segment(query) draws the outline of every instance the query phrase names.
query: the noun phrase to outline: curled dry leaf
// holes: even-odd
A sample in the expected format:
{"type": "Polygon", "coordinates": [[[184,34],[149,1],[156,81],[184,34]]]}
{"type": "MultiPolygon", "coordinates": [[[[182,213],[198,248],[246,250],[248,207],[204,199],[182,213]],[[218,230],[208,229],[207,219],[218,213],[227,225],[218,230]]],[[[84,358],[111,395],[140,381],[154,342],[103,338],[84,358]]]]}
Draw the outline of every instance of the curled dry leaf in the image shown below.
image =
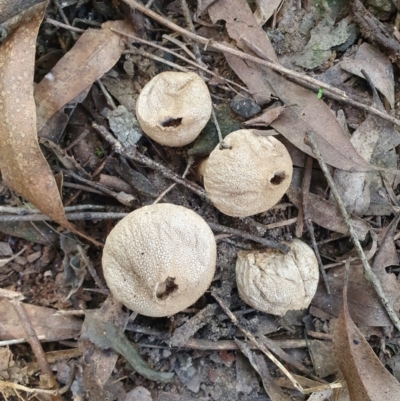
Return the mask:
{"type": "Polygon", "coordinates": [[[351,401],[392,401],[399,398],[400,390],[400,384],[384,367],[370,346],[353,321],[349,313],[347,303],[347,287],[344,285],[343,298],[343,305],[333,335],[333,341],[337,362],[344,376],[348,386],[351,401]]]}
{"type": "Polygon", "coordinates": [[[9,187],[34,205],[39,210],[64,227],[88,239],[94,243],[99,243],[77,231],[65,217],[64,211],[57,185],[50,168],[39,147],[36,130],[36,111],[33,93],[33,81],[36,41],[36,36],[46,8],[47,2],[42,2],[28,9],[18,16],[19,24],[10,29],[7,39],[0,48],[0,167],[4,181],[9,187]]]}
{"type": "Polygon", "coordinates": [[[38,132],[54,114],[69,102],[76,98],[81,92],[91,85],[96,80],[113,67],[120,57],[125,47],[126,38],[114,32],[110,29],[120,30],[131,34],[132,28],[130,24],[121,20],[117,21],[109,21],[103,24],[101,29],[90,29],[86,30],[72,48],[43,79],[35,88],[35,99],[37,106],[37,127],[38,132]]]}
{"type": "Polygon", "coordinates": [[[382,53],[375,47],[366,42],[365,42],[360,45],[357,52],[353,58],[346,58],[341,62],[339,64],[341,68],[364,79],[365,77],[361,71],[365,70],[375,86],[386,98],[389,102],[392,109],[395,103],[393,67],[389,58],[382,53]]]}
{"type": "Polygon", "coordinates": [[[278,118],[281,113],[286,109],[284,108],[291,107],[289,106],[280,106],[276,107],[272,107],[267,109],[259,116],[251,119],[244,122],[244,125],[249,126],[254,126],[265,127],[269,126],[272,122],[278,118]]]}

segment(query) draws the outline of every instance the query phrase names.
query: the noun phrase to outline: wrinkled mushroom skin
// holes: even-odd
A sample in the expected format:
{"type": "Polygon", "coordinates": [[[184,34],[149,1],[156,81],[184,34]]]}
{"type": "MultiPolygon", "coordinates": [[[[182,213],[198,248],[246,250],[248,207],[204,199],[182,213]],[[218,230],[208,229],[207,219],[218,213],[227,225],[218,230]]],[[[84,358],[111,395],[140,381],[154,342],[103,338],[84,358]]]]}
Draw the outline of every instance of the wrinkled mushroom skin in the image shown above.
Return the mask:
{"type": "Polygon", "coordinates": [[[172,315],[194,304],[208,288],[215,273],[216,257],[216,245],[213,233],[204,220],[194,212],[186,208],[170,204],[158,204],[143,207],[132,212],[117,224],[106,239],[102,260],[104,276],[111,291],[118,300],[130,309],[147,316],[158,317],[172,315]]]}
{"type": "Polygon", "coordinates": [[[159,73],[152,80],[147,83],[141,92],[137,101],[136,108],[137,118],[142,129],[150,138],[163,145],[174,147],[184,146],[190,143],[197,137],[208,121],[211,115],[212,102],[207,86],[196,73],[172,72],[159,73]]]}
{"type": "Polygon", "coordinates": [[[252,130],[241,130],[230,133],[223,141],[229,145],[232,149],[220,149],[219,145],[213,150],[208,159],[204,175],[204,185],[207,193],[213,204],[224,214],[235,217],[246,217],[263,212],[271,208],[280,200],[287,190],[290,184],[293,170],[291,158],[284,145],[272,136],[262,136],[254,134],[252,130]]]}
{"type": "Polygon", "coordinates": [[[276,315],[282,316],[289,310],[300,310],[308,307],[316,291],[319,278],[319,270],[316,257],[312,249],[300,240],[296,239],[287,244],[292,248],[288,254],[283,254],[278,251],[270,249],[255,251],[239,251],[236,266],[236,277],[239,295],[244,302],[258,310],[276,315]]]}

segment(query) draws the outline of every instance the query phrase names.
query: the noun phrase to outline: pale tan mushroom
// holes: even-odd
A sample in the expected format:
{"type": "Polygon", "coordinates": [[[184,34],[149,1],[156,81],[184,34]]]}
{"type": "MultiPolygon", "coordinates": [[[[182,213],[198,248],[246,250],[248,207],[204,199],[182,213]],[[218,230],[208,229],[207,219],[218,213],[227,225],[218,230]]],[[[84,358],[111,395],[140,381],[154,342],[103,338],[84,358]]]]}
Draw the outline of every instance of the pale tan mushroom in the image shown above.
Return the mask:
{"type": "Polygon", "coordinates": [[[214,205],[224,214],[235,217],[245,217],[266,211],[278,203],[289,187],[291,180],[293,168],[290,156],[284,145],[272,136],[262,136],[254,134],[252,130],[243,129],[233,132],[225,137],[224,141],[232,149],[220,149],[219,145],[213,150],[208,159],[204,175],[204,184],[206,192],[214,205]]]}
{"type": "Polygon", "coordinates": [[[163,145],[175,147],[184,146],[195,140],[210,118],[212,107],[211,97],[207,86],[197,74],[190,72],[164,72],[157,75],[145,85],[138,98],[136,105],[137,118],[142,129],[150,138],[163,145]]]}
{"type": "Polygon", "coordinates": [[[276,250],[271,249],[239,252],[236,264],[236,278],[239,295],[244,302],[258,310],[276,315],[282,316],[289,310],[300,310],[308,307],[316,291],[319,278],[319,271],[317,259],[312,249],[302,241],[296,239],[287,244],[291,249],[290,253],[284,254],[276,250]]]}
{"type": "Polygon", "coordinates": [[[122,219],[114,228],[107,237],[103,253],[102,262],[105,279],[113,295],[128,308],[144,315],[158,317],[171,315],[183,310],[196,302],[208,288],[214,275],[216,262],[216,245],[213,233],[207,224],[199,215],[187,208],[171,204],[156,204],[135,210],[122,219]]]}

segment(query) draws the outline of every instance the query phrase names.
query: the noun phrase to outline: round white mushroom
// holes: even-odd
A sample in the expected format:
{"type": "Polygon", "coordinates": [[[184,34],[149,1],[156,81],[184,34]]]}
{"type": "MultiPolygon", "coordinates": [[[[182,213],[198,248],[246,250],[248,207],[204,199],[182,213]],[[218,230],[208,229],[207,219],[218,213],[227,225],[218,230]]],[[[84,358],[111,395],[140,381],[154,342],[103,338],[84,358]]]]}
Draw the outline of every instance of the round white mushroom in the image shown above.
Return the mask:
{"type": "Polygon", "coordinates": [[[157,75],[145,85],[138,98],[136,105],[136,112],[138,121],[142,129],[150,138],[163,145],[174,147],[184,146],[195,140],[210,118],[212,107],[211,97],[207,86],[197,74],[192,72],[178,72],[168,71],[157,75]]]}
{"type": "Polygon", "coordinates": [[[236,265],[236,278],[239,295],[244,302],[258,310],[276,315],[282,316],[289,310],[298,310],[307,308],[316,292],[319,279],[319,269],[316,257],[312,249],[300,240],[296,239],[287,244],[291,249],[290,253],[284,254],[276,250],[270,249],[250,251],[239,251],[236,265]]]}
{"type": "Polygon", "coordinates": [[[194,304],[209,287],[215,272],[216,258],[216,245],[213,233],[205,221],[194,212],[184,207],[171,204],[156,204],[135,210],[122,219],[109,234],[106,240],[102,260],[104,275],[108,286],[115,297],[128,308],[144,315],[156,317],[172,315],[194,304]]]}
{"type": "Polygon", "coordinates": [[[289,153],[283,144],[272,136],[262,136],[254,134],[252,130],[243,129],[233,132],[225,137],[224,142],[232,148],[222,150],[218,144],[208,158],[204,174],[204,184],[206,192],[214,205],[224,214],[235,217],[246,217],[266,211],[275,205],[280,200],[287,190],[290,184],[293,170],[292,162],[289,153]]]}

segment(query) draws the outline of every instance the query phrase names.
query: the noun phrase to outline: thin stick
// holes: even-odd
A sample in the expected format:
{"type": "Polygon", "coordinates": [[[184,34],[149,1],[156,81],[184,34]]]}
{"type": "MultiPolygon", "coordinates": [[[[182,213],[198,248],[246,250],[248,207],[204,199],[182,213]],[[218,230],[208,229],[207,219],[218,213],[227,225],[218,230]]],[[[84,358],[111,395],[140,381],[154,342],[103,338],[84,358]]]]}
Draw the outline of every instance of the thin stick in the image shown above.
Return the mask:
{"type": "Polygon", "coordinates": [[[104,127],[94,123],[93,122],[92,126],[105,140],[111,144],[115,151],[117,153],[127,158],[143,165],[153,170],[157,170],[160,174],[169,179],[173,181],[186,187],[196,194],[204,200],[210,202],[204,190],[199,186],[186,179],[181,177],[161,164],[156,162],[142,154],[138,152],[133,152],[127,151],[119,141],[104,127]]]}
{"type": "MultiPolygon", "coordinates": [[[[286,244],[281,244],[274,241],[259,237],[233,228],[209,222],[207,223],[213,231],[220,232],[237,236],[253,241],[270,248],[277,249],[286,254],[290,249],[286,244]]],[[[116,219],[121,219],[129,213],[86,212],[81,213],[66,213],[65,216],[68,220],[93,220],[116,219]]],[[[34,215],[18,216],[0,216],[0,221],[52,221],[48,216],[41,214],[32,214],[34,215]]],[[[1,290],[0,292],[0,296],[2,296],[1,290]]]]}
{"type": "MultiPolygon", "coordinates": [[[[194,34],[196,34],[194,26],[190,15],[190,11],[187,4],[186,0],[180,0],[181,9],[182,9],[186,22],[187,25],[190,31],[194,34]]],[[[193,48],[196,59],[198,65],[204,65],[203,61],[202,63],[202,58],[199,47],[196,41],[193,44],[193,48]]],[[[200,71],[200,76],[202,76],[201,72],[200,71]]]]}
{"type": "Polygon", "coordinates": [[[322,262],[321,256],[316,242],[314,231],[314,227],[312,222],[309,216],[306,214],[305,218],[305,222],[306,226],[311,238],[311,244],[317,259],[318,264],[321,275],[323,279],[326,290],[329,295],[331,294],[329,283],[326,271],[322,262]]]}
{"type": "Polygon", "coordinates": [[[104,95],[106,99],[107,103],[113,110],[117,109],[117,107],[113,99],[109,93],[100,79],[96,80],[96,81],[104,95]]]}
{"type": "Polygon", "coordinates": [[[164,39],[166,39],[180,47],[182,50],[186,52],[191,59],[196,60],[196,58],[194,54],[187,48],[186,44],[175,38],[167,34],[165,34],[161,37],[164,39]]]}
{"type": "Polygon", "coordinates": [[[92,181],[88,180],[73,172],[69,170],[61,169],[60,169],[64,174],[73,178],[95,189],[100,191],[105,194],[113,197],[120,201],[122,203],[127,206],[131,206],[131,204],[134,200],[138,200],[133,195],[127,194],[127,198],[121,199],[120,194],[110,190],[107,188],[92,181]]]}
{"type": "Polygon", "coordinates": [[[290,247],[285,244],[281,243],[277,243],[277,242],[258,237],[254,235],[246,233],[240,230],[209,222],[207,223],[213,231],[221,232],[223,233],[235,235],[261,244],[267,247],[280,250],[281,252],[286,254],[290,251],[290,247]]]}
{"type": "MultiPolygon", "coordinates": [[[[0,347],[12,345],[18,344],[25,343],[28,341],[26,338],[20,338],[16,339],[4,340],[0,341],[0,347]]],[[[46,336],[42,335],[41,335],[37,337],[40,340],[46,340],[46,336]]]]}
{"type": "Polygon", "coordinates": [[[162,63],[182,72],[188,72],[189,70],[185,67],[179,65],[175,63],[169,61],[163,58],[156,56],[141,49],[137,48],[133,46],[129,46],[130,49],[123,52],[123,54],[139,54],[143,56],[154,60],[158,62],[162,63]]]}
{"type": "Polygon", "coordinates": [[[96,284],[100,289],[104,289],[106,287],[105,286],[100,278],[97,273],[91,261],[86,254],[86,253],[80,244],[77,244],[77,248],[80,255],[89,272],[94,280],[96,284]]]}
{"type": "Polygon", "coordinates": [[[80,33],[84,33],[86,31],[83,29],[77,28],[70,25],[65,24],[51,18],[46,18],[45,22],[49,23],[53,25],[58,26],[62,28],[80,33]]]}
{"type": "MultiPolygon", "coordinates": [[[[20,300],[14,299],[10,301],[14,308],[18,316],[29,343],[31,346],[36,358],[39,367],[42,373],[47,375],[50,381],[51,385],[51,390],[57,391],[57,384],[54,377],[53,373],[48,363],[43,349],[34,329],[31,324],[30,320],[23,305],[20,300]]],[[[52,400],[57,401],[61,401],[61,396],[52,394],[51,396],[52,400]]]]}
{"type": "Polygon", "coordinates": [[[297,217],[295,217],[290,219],[289,219],[278,222],[268,224],[264,225],[263,229],[268,230],[276,228],[284,227],[292,224],[296,223],[297,219],[297,217]]]}
{"type": "Polygon", "coordinates": [[[372,270],[354,230],[346,209],[342,202],[338,191],[331,175],[323,159],[315,140],[313,132],[308,132],[305,138],[305,142],[312,150],[327,180],[333,195],[334,196],[340,211],[348,228],[349,233],[363,266],[366,279],[371,283],[377,294],[382,304],[386,310],[390,318],[396,329],[400,331],[400,321],[396,313],[389,302],[378,278],[372,270]]]}
{"type": "MultiPolygon", "coordinates": [[[[255,336],[249,331],[241,325],[236,317],[229,309],[225,304],[221,298],[213,290],[212,295],[216,300],[221,307],[231,320],[245,335],[252,342],[274,363],[276,364],[291,382],[295,388],[304,394],[311,392],[314,389],[304,389],[301,385],[293,376],[283,365],[269,350],[263,343],[259,342],[255,336]]],[[[340,383],[335,383],[331,384],[321,385],[326,388],[337,388],[342,387],[340,383]]]]}
{"type": "Polygon", "coordinates": [[[217,119],[214,107],[214,105],[213,104],[212,111],[212,116],[214,124],[216,128],[218,134],[219,144],[219,148],[220,150],[225,149],[231,149],[232,147],[225,142],[224,141],[223,139],[221,130],[217,119]]]}
{"type": "Polygon", "coordinates": [[[311,156],[307,156],[306,164],[305,165],[301,191],[302,201],[302,207],[299,208],[295,236],[301,238],[302,236],[304,225],[304,214],[306,209],[307,209],[309,190],[311,182],[313,158],[311,156]]]}
{"type": "MultiPolygon", "coordinates": [[[[18,215],[37,214],[41,214],[41,213],[38,209],[30,208],[17,207],[5,206],[0,206],[0,213],[8,213],[18,215]]],[[[64,208],[65,213],[66,212],[71,212],[81,210],[102,210],[106,208],[106,206],[100,205],[76,205],[74,206],[68,206],[64,208]]]]}
{"type": "MultiPolygon", "coordinates": [[[[235,82],[226,78],[225,78],[201,65],[198,65],[197,63],[190,60],[184,57],[178,53],[167,48],[156,44],[152,42],[124,32],[122,31],[111,28],[110,30],[121,35],[131,38],[140,43],[146,44],[153,47],[169,53],[176,57],[181,59],[187,63],[187,64],[192,65],[211,75],[215,77],[239,88],[244,91],[249,92],[249,90],[243,86],[238,84],[235,82]]],[[[163,35],[163,36],[170,37],[167,35],[163,35]]]]}
{"type": "Polygon", "coordinates": [[[287,76],[297,79],[303,84],[311,86],[314,90],[325,89],[324,94],[325,95],[339,101],[346,103],[380,117],[400,127],[400,120],[391,116],[387,113],[370,106],[357,101],[349,97],[347,93],[330,85],[316,79],[286,68],[277,63],[271,62],[259,57],[256,57],[220,43],[203,37],[193,33],[177,25],[156,13],[134,0],[125,0],[131,7],[140,11],[166,27],[190,38],[191,39],[220,51],[239,57],[270,68],[287,76]]]}
{"type": "MultiPolygon", "coordinates": [[[[153,203],[154,204],[156,204],[161,201],[161,199],[177,185],[177,183],[175,183],[171,185],[159,195],[153,203]]],[[[185,178],[194,162],[194,160],[193,158],[189,158],[187,165],[183,174],[182,173],[182,178],[185,178]]]]}
{"type": "MultiPolygon", "coordinates": [[[[116,219],[120,219],[126,216],[127,213],[99,212],[83,212],[79,213],[66,213],[65,215],[68,220],[95,220],[116,219]]],[[[43,214],[33,214],[29,215],[0,215],[0,222],[25,221],[52,221],[52,219],[47,216],[43,214]]]]}

